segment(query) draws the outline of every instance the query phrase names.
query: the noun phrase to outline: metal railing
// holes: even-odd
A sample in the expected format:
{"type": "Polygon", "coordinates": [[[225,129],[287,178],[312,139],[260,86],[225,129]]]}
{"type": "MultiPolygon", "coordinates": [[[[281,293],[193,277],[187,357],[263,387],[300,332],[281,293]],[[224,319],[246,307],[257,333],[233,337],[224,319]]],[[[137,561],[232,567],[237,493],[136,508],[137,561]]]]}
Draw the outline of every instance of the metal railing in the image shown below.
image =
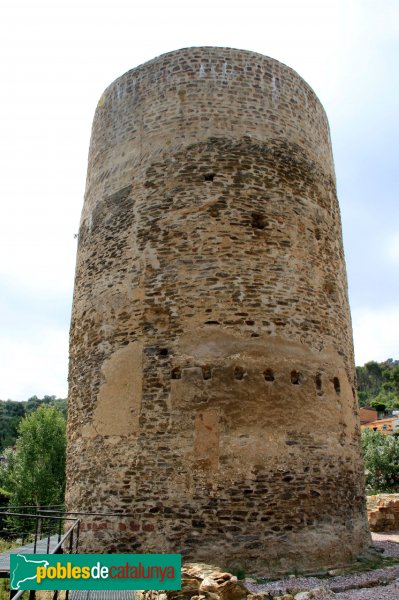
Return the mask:
{"type": "MultiPolygon", "coordinates": [[[[22,523],[25,519],[28,523],[28,531],[33,518],[35,521],[35,527],[32,541],[33,547],[31,554],[43,553],[50,554],[72,554],[77,553],[79,541],[80,522],[79,518],[66,516],[62,510],[44,508],[34,514],[15,512],[15,510],[0,511],[0,519],[2,523],[5,521],[9,523],[22,523]],[[62,532],[66,522],[72,522],[71,525],[63,535],[62,532]],[[51,540],[53,536],[57,536],[56,546],[51,547],[55,540],[51,540]],[[37,552],[39,546],[41,551],[37,552]],[[42,543],[44,540],[44,548],[42,543]]],[[[14,600],[21,600],[27,590],[10,590],[10,597],[14,600]]],[[[29,590],[29,600],[35,600],[36,594],[36,590],[29,590]]],[[[54,590],[52,600],[58,600],[60,590],[54,590]]],[[[69,594],[68,590],[64,599],[68,600],[69,594]]],[[[14,535],[18,530],[13,530],[14,535]]]]}
{"type": "MultiPolygon", "coordinates": [[[[122,519],[134,517],[135,514],[120,512],[99,512],[65,511],[63,505],[55,505],[51,506],[10,506],[6,508],[0,507],[0,537],[1,535],[1,526],[5,524],[9,528],[4,530],[5,537],[14,538],[20,538],[30,540],[33,547],[33,553],[59,554],[63,553],[70,554],[77,553],[79,541],[80,526],[84,517],[92,517],[111,518],[111,523],[114,518],[122,519]],[[66,533],[62,534],[66,522],[72,522],[71,526],[66,533]],[[45,551],[41,542],[40,546],[40,552],[37,550],[39,543],[46,539],[45,551]],[[22,532],[23,519],[29,526],[22,532]],[[57,542],[54,547],[54,538],[51,543],[51,538],[57,534],[57,542]],[[21,528],[10,527],[13,523],[21,528]]],[[[10,597],[14,600],[22,600],[24,593],[29,595],[29,600],[36,600],[36,590],[10,590],[10,597]]],[[[58,600],[61,590],[53,590],[52,600],[58,600]]],[[[69,598],[70,591],[65,590],[65,600],[69,598]]]]}
{"type": "MultiPolygon", "coordinates": [[[[4,539],[21,539],[22,544],[34,536],[36,537],[38,532],[37,530],[38,522],[37,517],[42,517],[48,515],[60,516],[64,514],[64,509],[63,505],[40,506],[22,505],[20,506],[14,506],[0,507],[0,537],[4,539]],[[27,516],[17,516],[22,514],[27,516]]],[[[41,530],[39,521],[39,531],[41,530]]]]}

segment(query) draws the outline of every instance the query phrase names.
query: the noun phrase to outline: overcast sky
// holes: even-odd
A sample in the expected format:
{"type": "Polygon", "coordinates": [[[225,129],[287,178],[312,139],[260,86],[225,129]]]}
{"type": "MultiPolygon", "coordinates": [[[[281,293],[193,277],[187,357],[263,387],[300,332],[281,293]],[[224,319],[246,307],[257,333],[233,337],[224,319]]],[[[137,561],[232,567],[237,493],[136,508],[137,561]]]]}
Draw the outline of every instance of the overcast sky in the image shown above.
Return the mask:
{"type": "Polygon", "coordinates": [[[395,0],[263,0],[146,1],[102,0],[3,0],[0,9],[0,100],[1,168],[0,185],[0,252],[0,398],[23,400],[33,395],[53,394],[65,398],[67,389],[68,334],[72,297],[77,234],[83,199],[91,124],[96,104],[104,89],[120,74],[160,54],[183,47],[203,45],[228,46],[259,52],[280,60],[296,70],[314,89],[329,116],[342,217],[357,365],[372,359],[399,358],[399,209],[398,205],[399,141],[399,2],[395,0]]]}

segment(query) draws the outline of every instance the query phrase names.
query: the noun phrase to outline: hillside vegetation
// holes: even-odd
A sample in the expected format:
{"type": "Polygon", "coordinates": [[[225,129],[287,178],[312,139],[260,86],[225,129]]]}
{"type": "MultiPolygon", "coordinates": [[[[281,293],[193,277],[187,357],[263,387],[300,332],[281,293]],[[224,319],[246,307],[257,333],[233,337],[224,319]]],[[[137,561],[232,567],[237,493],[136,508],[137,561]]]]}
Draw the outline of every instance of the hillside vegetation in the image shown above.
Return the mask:
{"type": "Polygon", "coordinates": [[[53,406],[62,412],[66,418],[67,406],[67,400],[45,395],[42,399],[35,396],[31,397],[26,401],[0,400],[0,453],[6,448],[15,445],[18,434],[18,428],[21,421],[24,417],[30,415],[41,405],[53,406]]]}
{"type": "Polygon", "coordinates": [[[373,361],[367,363],[361,367],[356,367],[358,396],[360,406],[373,406],[379,411],[399,409],[399,360],[389,359],[380,363],[373,361]]]}

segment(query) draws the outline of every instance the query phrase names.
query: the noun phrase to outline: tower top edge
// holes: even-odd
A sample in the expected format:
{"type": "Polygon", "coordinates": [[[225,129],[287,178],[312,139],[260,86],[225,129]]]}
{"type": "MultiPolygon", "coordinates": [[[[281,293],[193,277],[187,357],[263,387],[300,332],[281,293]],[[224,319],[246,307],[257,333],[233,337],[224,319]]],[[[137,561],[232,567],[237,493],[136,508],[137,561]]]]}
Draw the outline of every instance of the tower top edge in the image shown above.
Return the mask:
{"type": "Polygon", "coordinates": [[[225,46],[189,46],[163,53],[153,58],[130,69],[119,76],[106,87],[101,97],[103,97],[116,86],[118,86],[123,80],[136,77],[141,75],[145,72],[162,65],[165,67],[173,64],[173,59],[184,58],[195,60],[201,60],[208,62],[208,64],[212,61],[230,61],[248,58],[252,60],[255,64],[260,64],[267,65],[271,68],[281,72],[281,74],[286,73],[291,75],[291,77],[301,82],[314,97],[324,111],[324,107],[313,89],[307,82],[295,69],[276,59],[258,52],[249,50],[225,46]]]}

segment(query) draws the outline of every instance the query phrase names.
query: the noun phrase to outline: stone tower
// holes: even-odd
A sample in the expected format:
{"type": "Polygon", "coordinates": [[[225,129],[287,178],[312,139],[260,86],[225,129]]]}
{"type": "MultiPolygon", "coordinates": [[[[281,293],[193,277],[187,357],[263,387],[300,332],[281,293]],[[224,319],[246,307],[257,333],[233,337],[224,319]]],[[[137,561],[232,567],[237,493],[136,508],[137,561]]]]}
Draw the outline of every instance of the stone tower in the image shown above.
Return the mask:
{"type": "Polygon", "coordinates": [[[105,91],[95,113],[90,147],[86,192],[81,221],[70,342],[69,438],[67,500],[70,510],[123,512],[131,514],[120,521],[92,520],[82,538],[83,550],[118,552],[180,552],[185,559],[213,562],[227,568],[239,565],[252,571],[269,573],[330,567],[350,562],[371,544],[366,521],[351,327],[341,229],[328,124],[324,110],[311,88],[292,69],[266,56],[234,49],[205,47],[178,50],[155,59],[124,74],[105,91]]]}

